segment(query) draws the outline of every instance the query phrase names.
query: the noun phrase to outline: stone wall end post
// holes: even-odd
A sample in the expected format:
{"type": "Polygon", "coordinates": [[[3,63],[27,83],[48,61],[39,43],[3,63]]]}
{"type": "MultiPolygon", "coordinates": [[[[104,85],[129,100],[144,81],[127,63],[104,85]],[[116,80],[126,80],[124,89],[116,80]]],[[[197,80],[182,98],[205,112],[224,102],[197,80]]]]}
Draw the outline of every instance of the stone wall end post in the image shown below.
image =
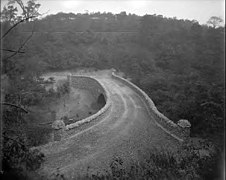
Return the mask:
{"type": "Polygon", "coordinates": [[[186,143],[187,141],[190,137],[190,133],[191,125],[189,121],[185,119],[182,119],[178,121],[177,124],[181,130],[181,135],[185,141],[186,143]]]}
{"type": "Polygon", "coordinates": [[[63,140],[63,138],[65,134],[65,128],[66,130],[65,124],[63,120],[57,120],[53,122],[52,126],[54,134],[53,140],[56,141],[60,141],[62,138],[63,140]]]}

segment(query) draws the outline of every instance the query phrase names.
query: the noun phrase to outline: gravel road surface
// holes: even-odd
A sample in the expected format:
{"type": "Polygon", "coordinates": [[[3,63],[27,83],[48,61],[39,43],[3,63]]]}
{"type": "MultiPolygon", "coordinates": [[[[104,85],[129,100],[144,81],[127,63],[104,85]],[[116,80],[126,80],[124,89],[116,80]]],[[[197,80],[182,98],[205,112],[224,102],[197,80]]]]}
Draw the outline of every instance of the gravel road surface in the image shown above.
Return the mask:
{"type": "Polygon", "coordinates": [[[46,145],[41,147],[41,151],[45,153],[46,159],[39,171],[37,172],[44,175],[50,176],[58,171],[66,177],[66,178],[71,179],[78,174],[82,174],[87,172],[87,168],[90,167],[90,171],[99,172],[108,167],[111,161],[113,156],[119,156],[124,160],[125,164],[129,164],[133,160],[139,159],[140,155],[145,156],[150,149],[160,148],[173,149],[179,145],[177,141],[167,134],[155,124],[153,117],[149,116],[143,102],[137,94],[132,89],[109,76],[95,77],[103,84],[110,94],[110,99],[112,102],[111,110],[107,117],[74,130],[72,134],[68,138],[61,141],[46,145]]]}

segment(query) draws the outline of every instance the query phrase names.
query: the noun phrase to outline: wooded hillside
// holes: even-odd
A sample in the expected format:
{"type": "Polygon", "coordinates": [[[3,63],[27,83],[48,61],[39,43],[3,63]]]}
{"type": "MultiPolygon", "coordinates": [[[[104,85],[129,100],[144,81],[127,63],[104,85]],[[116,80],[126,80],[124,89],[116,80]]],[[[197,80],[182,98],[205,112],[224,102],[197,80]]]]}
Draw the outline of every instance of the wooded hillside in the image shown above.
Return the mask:
{"type": "Polygon", "coordinates": [[[192,124],[192,134],[212,135],[221,131],[223,127],[224,81],[224,27],[219,27],[201,26],[198,22],[194,21],[165,18],[160,15],[147,15],[142,17],[132,14],[127,15],[125,11],[119,14],[105,13],[82,14],[62,13],[46,16],[45,18],[20,25],[14,32],[14,36],[10,36],[4,43],[4,48],[16,48],[18,43],[31,32],[34,31],[32,38],[26,46],[26,53],[18,56],[11,60],[3,63],[3,69],[5,73],[12,73],[16,73],[21,76],[25,73],[37,75],[44,71],[70,69],[82,67],[90,67],[99,69],[114,68],[125,73],[134,82],[148,93],[161,111],[173,120],[184,119],[188,119],[192,124]]]}
{"type": "MultiPolygon", "coordinates": [[[[103,13],[99,13],[87,14],[59,13],[55,15],[49,15],[41,19],[37,19],[21,24],[14,28],[10,35],[5,38],[2,45],[4,49],[2,52],[2,73],[9,77],[9,83],[14,85],[9,88],[5,100],[8,103],[19,103],[24,107],[40,103],[46,96],[44,91],[39,82],[39,76],[44,72],[84,68],[90,68],[103,69],[114,68],[118,71],[121,71],[148,94],[161,112],[171,119],[176,122],[180,119],[187,119],[192,123],[191,135],[209,139],[219,147],[223,148],[224,125],[224,38],[225,27],[201,25],[196,21],[180,20],[174,18],[167,18],[160,15],[152,15],[138,16],[134,14],[127,14],[124,11],[119,14],[103,13]],[[32,37],[25,44],[23,40],[30,36],[32,37]],[[12,50],[18,53],[12,56],[12,50]]],[[[3,35],[11,25],[9,20],[1,22],[3,35]]]]}

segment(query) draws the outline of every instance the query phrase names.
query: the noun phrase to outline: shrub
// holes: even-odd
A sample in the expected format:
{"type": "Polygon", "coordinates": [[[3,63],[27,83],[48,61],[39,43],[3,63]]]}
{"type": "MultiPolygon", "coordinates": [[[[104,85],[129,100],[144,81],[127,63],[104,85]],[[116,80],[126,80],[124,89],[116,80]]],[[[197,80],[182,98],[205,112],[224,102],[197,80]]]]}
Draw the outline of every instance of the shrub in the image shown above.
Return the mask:
{"type": "Polygon", "coordinates": [[[29,171],[33,171],[39,168],[41,164],[44,160],[44,154],[37,150],[30,150],[25,141],[23,137],[18,137],[16,138],[4,138],[4,142],[3,153],[4,154],[3,159],[3,171],[7,173],[8,172],[14,172],[15,175],[19,175],[22,172],[29,171]]]}
{"type": "Polygon", "coordinates": [[[29,126],[28,124],[27,128],[26,133],[29,145],[32,146],[37,146],[47,143],[51,132],[52,132],[52,130],[51,126],[47,127],[48,126],[39,126],[31,125],[29,126]]]}

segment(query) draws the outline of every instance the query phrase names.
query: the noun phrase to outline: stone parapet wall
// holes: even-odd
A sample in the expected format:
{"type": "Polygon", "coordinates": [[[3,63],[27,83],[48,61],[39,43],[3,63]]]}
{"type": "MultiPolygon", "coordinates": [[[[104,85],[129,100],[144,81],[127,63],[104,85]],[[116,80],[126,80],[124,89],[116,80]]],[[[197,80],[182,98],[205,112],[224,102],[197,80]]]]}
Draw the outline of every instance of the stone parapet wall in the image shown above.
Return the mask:
{"type": "Polygon", "coordinates": [[[98,96],[101,92],[104,95],[106,103],[103,108],[102,108],[96,113],[86,118],[71,124],[67,125],[65,128],[66,131],[68,131],[74,128],[78,127],[83,124],[88,123],[91,121],[101,119],[107,116],[111,109],[111,102],[109,96],[109,92],[105,89],[104,85],[93,77],[85,76],[72,76],[67,78],[71,81],[70,83],[72,87],[81,89],[85,89],[90,91],[96,95],[98,96]]]}
{"type": "Polygon", "coordinates": [[[156,124],[167,133],[176,139],[181,142],[185,141],[188,137],[190,135],[186,132],[189,132],[189,130],[183,128],[174,123],[173,121],[169,119],[161,113],[159,112],[154,103],[145,92],[135,85],[129,81],[117,75],[113,72],[112,73],[112,77],[117,80],[125,84],[134,90],[141,98],[146,106],[147,109],[150,116],[155,118],[154,119],[156,124]]]}

